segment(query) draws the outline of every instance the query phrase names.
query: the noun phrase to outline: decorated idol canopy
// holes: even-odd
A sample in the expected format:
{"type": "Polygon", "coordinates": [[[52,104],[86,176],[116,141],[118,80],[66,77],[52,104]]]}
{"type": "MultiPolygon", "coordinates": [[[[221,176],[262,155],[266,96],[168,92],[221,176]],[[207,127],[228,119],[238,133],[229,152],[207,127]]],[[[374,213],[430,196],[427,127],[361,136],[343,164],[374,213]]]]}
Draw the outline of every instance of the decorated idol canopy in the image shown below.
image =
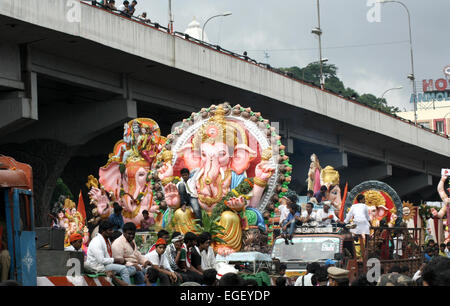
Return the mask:
{"type": "MultiPolygon", "coordinates": [[[[123,139],[119,140],[115,145],[113,151],[109,156],[107,164],[99,169],[99,180],[90,175],[87,185],[90,190],[89,195],[91,202],[97,206],[97,213],[103,218],[108,218],[113,211],[113,203],[116,202],[122,207],[122,214],[125,222],[133,222],[138,226],[143,218],[142,213],[145,210],[154,212],[159,209],[155,201],[156,191],[151,189],[149,186],[151,171],[155,164],[157,154],[161,151],[163,145],[166,139],[160,135],[160,129],[156,122],[147,118],[136,118],[124,124],[124,128],[123,139]]],[[[163,198],[161,193],[158,198],[163,198]]]]}
{"type": "Polygon", "coordinates": [[[393,188],[383,182],[373,180],[363,182],[353,188],[348,195],[345,202],[345,215],[350,209],[352,204],[357,202],[356,198],[360,194],[365,195],[365,204],[369,206],[369,215],[371,220],[372,226],[376,227],[380,226],[380,222],[383,220],[390,226],[398,225],[402,221],[403,211],[403,204],[400,198],[393,188]]]}
{"type": "Polygon", "coordinates": [[[91,202],[97,205],[98,213],[106,219],[112,212],[112,202],[117,201],[123,209],[122,213],[125,222],[132,221],[139,227],[143,218],[142,211],[149,211],[156,225],[183,233],[207,231],[213,234],[214,247],[221,255],[244,249],[248,251],[264,251],[262,244],[267,245],[270,239],[270,215],[279,199],[287,190],[292,169],[280,140],[270,122],[249,108],[244,108],[239,105],[233,107],[226,103],[205,108],[184,120],[167,138],[161,137],[157,124],[151,119],[140,118],[132,120],[125,125],[123,139],[116,144],[107,164],[99,170],[99,181],[92,177],[89,182],[91,202]],[[189,178],[185,184],[181,178],[181,169],[189,171],[189,178]],[[256,249],[251,246],[260,245],[256,249]]]}

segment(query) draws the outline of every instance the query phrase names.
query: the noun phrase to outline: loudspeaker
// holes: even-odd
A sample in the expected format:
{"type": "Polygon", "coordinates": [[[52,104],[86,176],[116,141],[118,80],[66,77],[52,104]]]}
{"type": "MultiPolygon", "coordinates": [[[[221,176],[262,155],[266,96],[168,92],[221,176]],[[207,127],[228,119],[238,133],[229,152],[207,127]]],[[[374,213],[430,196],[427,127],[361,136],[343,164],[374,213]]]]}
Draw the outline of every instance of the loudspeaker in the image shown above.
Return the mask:
{"type": "Polygon", "coordinates": [[[65,229],[58,229],[47,227],[35,227],[36,235],[36,248],[39,249],[60,250],[64,250],[65,229]]]}

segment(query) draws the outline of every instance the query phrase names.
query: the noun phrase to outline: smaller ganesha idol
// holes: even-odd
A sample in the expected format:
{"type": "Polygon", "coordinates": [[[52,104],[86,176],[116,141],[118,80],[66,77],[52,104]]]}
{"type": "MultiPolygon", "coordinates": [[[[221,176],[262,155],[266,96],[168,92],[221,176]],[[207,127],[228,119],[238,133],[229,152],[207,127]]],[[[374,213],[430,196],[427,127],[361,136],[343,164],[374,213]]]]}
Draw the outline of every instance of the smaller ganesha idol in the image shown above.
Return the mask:
{"type": "Polygon", "coordinates": [[[157,165],[158,179],[164,189],[165,201],[170,209],[165,215],[165,224],[173,224],[175,230],[185,233],[189,231],[196,232],[196,219],[202,221],[202,210],[213,220],[217,220],[223,231],[218,236],[222,242],[213,245],[217,252],[225,254],[240,250],[243,244],[243,232],[249,229],[249,217],[259,229],[265,230],[263,212],[268,204],[274,204],[274,195],[282,189],[279,184],[290,179],[289,174],[284,175],[280,169],[287,156],[281,157],[279,153],[281,145],[280,138],[267,121],[261,115],[239,105],[232,107],[226,103],[196,112],[170,135],[157,165]],[[175,185],[176,176],[180,176],[180,169],[188,168],[190,174],[188,179],[175,185]],[[191,208],[187,209],[180,208],[180,200],[187,198],[191,208]]]}
{"type": "Polygon", "coordinates": [[[98,214],[103,218],[107,218],[112,212],[112,202],[117,201],[123,208],[122,214],[125,222],[132,222],[139,226],[143,218],[142,212],[146,210],[152,213],[159,212],[159,207],[155,205],[154,192],[149,186],[149,182],[151,178],[151,170],[155,163],[155,158],[161,150],[166,139],[160,135],[160,129],[156,122],[151,119],[145,118],[136,118],[124,124],[124,128],[123,139],[117,142],[114,147],[113,151],[109,156],[107,164],[99,169],[99,178],[98,182],[91,183],[96,180],[91,177],[89,185],[91,189],[89,195],[92,203],[96,205],[98,214]]]}

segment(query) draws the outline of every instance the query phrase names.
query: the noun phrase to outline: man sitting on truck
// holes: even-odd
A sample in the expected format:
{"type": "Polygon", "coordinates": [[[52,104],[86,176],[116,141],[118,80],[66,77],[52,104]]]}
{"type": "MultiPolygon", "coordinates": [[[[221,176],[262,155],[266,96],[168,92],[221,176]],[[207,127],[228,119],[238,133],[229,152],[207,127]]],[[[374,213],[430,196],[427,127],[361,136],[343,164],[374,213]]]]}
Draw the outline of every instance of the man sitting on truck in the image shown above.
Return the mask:
{"type": "Polygon", "coordinates": [[[282,236],[283,236],[285,240],[285,244],[287,245],[289,244],[288,239],[292,245],[294,244],[292,240],[293,234],[297,226],[301,226],[302,224],[301,212],[301,208],[298,207],[296,203],[290,203],[288,207],[289,207],[290,212],[287,218],[283,221],[282,228],[283,232],[282,236]]]}
{"type": "Polygon", "coordinates": [[[64,251],[69,251],[82,252],[81,246],[82,248],[82,243],[83,237],[78,233],[74,233],[69,236],[69,238],[70,246],[64,248],[64,251]]]}
{"type": "Polygon", "coordinates": [[[88,248],[86,261],[84,267],[87,272],[96,273],[101,273],[107,271],[113,271],[119,273],[123,281],[131,285],[130,274],[134,274],[136,270],[134,267],[130,267],[125,266],[126,261],[122,258],[113,258],[111,244],[109,239],[113,232],[113,226],[110,222],[105,220],[100,223],[99,228],[99,234],[94,237],[91,241],[88,248]],[[133,268],[133,271],[130,269],[133,268]]]}
{"type": "Polygon", "coordinates": [[[314,205],[312,202],[308,202],[306,205],[306,211],[304,211],[301,215],[303,223],[308,225],[312,225],[311,222],[317,221],[316,218],[316,212],[313,211],[314,205]]]}
{"type": "Polygon", "coordinates": [[[322,201],[323,207],[323,208],[318,210],[316,214],[316,219],[319,223],[320,225],[325,226],[329,226],[332,224],[332,220],[335,223],[343,223],[337,218],[335,214],[329,211],[331,205],[330,201],[324,201],[323,203],[322,201]]]}

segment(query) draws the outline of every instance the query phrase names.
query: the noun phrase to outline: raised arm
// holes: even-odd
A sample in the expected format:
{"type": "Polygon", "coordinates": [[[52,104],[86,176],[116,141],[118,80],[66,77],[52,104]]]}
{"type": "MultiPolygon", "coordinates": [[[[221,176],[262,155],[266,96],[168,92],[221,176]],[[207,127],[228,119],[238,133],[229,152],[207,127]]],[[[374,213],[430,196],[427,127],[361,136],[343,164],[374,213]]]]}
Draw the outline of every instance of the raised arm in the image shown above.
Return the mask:
{"type": "Polygon", "coordinates": [[[441,208],[439,212],[438,212],[434,209],[432,209],[432,213],[434,217],[440,218],[440,219],[444,217],[446,213],[446,208],[448,204],[449,206],[450,200],[445,191],[444,186],[445,182],[448,177],[446,176],[442,176],[440,181],[437,187],[437,192],[438,190],[439,195],[444,203],[443,207],[441,208]]]}

